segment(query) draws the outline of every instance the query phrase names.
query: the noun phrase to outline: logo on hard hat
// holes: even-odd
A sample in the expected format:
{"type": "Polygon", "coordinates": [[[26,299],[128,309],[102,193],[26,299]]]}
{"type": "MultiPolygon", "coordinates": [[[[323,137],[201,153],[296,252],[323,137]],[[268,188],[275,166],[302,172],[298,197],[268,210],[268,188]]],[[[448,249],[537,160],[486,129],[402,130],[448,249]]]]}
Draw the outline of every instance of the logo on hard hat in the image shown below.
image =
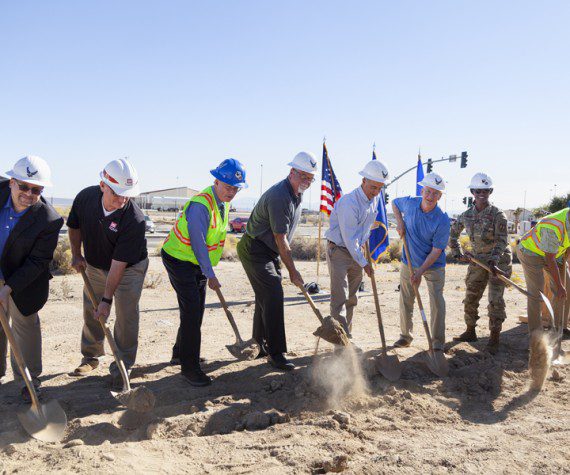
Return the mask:
{"type": "Polygon", "coordinates": [[[133,181],[132,178],[128,178],[126,181],[127,186],[131,186],[133,185],[133,181]]]}
{"type": "Polygon", "coordinates": [[[31,172],[29,168],[30,167],[26,167],[27,176],[31,178],[32,177],[38,173],[37,169],[35,172],[31,172]]]}
{"type": "Polygon", "coordinates": [[[315,160],[311,159],[310,160],[311,165],[313,168],[317,166],[317,164],[315,160]]]}
{"type": "Polygon", "coordinates": [[[483,179],[481,180],[483,184],[488,185],[489,185],[489,182],[485,179],[483,179]]]}
{"type": "Polygon", "coordinates": [[[440,185],[442,181],[442,179],[439,179],[439,181],[436,177],[435,179],[435,183],[438,185],[440,185]]]}
{"type": "Polygon", "coordinates": [[[235,173],[236,180],[237,179],[241,181],[243,179],[243,175],[241,171],[237,170],[235,173]]]}
{"type": "Polygon", "coordinates": [[[387,172],[382,171],[383,178],[387,178],[388,174],[387,172]]]}

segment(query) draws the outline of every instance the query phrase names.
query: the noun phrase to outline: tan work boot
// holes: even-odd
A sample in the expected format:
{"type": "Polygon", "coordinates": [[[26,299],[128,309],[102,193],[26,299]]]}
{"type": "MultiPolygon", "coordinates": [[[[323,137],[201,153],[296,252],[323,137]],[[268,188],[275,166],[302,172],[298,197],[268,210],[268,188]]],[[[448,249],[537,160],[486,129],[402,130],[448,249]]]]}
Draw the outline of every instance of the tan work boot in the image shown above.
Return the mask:
{"type": "Polygon", "coordinates": [[[82,376],[87,374],[91,372],[96,369],[99,365],[99,361],[95,359],[96,360],[90,360],[83,362],[74,370],[73,374],[77,376],[82,376]]]}
{"type": "Polygon", "coordinates": [[[458,336],[453,338],[454,341],[467,342],[474,342],[478,340],[475,329],[475,326],[467,325],[467,328],[465,332],[458,336]]]}
{"type": "Polygon", "coordinates": [[[499,344],[501,328],[497,329],[496,327],[495,329],[491,329],[491,333],[488,342],[486,346],[486,350],[491,354],[494,355],[498,352],[499,348],[499,344]]]}

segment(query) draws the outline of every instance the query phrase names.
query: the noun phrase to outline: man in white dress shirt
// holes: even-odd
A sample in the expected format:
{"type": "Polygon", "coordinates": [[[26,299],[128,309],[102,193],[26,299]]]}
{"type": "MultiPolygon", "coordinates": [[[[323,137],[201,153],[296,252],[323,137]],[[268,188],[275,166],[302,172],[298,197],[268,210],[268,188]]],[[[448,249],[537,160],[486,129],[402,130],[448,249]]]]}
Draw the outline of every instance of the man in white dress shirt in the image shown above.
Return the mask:
{"type": "Polygon", "coordinates": [[[359,174],[363,177],[361,185],[350,193],[342,196],[333,209],[330,219],[330,226],[325,235],[328,242],[326,257],[331,281],[331,292],[330,315],[342,324],[349,336],[352,325],[352,318],[357,302],[357,293],[363,277],[363,269],[369,277],[372,271],[364,251],[364,246],[368,239],[376,217],[380,192],[389,180],[389,173],[386,165],[377,160],[371,160],[359,174]]]}

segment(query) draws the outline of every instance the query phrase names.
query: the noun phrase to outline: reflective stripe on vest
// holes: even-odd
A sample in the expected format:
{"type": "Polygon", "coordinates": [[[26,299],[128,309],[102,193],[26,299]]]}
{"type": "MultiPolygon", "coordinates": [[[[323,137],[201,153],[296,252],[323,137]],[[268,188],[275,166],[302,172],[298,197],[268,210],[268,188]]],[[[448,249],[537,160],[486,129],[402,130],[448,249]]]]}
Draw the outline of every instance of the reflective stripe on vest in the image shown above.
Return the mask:
{"type": "Polygon", "coordinates": [[[554,231],[557,237],[562,243],[557,252],[555,257],[560,257],[570,246],[570,241],[566,227],[566,225],[569,208],[566,208],[558,212],[548,215],[543,218],[530,230],[521,238],[521,245],[526,249],[541,256],[546,254],[540,249],[539,245],[541,241],[541,235],[542,229],[550,229],[554,231]]]}
{"type": "Polygon", "coordinates": [[[170,255],[180,260],[192,262],[197,265],[199,264],[195,255],[192,249],[191,242],[188,232],[188,222],[186,218],[186,211],[189,205],[194,202],[200,203],[207,207],[210,217],[210,221],[206,237],[206,245],[212,267],[218,264],[222,254],[227,230],[229,213],[229,203],[225,208],[224,217],[221,216],[211,186],[204,190],[190,199],[185,205],[181,214],[163,244],[163,250],[170,255]]]}

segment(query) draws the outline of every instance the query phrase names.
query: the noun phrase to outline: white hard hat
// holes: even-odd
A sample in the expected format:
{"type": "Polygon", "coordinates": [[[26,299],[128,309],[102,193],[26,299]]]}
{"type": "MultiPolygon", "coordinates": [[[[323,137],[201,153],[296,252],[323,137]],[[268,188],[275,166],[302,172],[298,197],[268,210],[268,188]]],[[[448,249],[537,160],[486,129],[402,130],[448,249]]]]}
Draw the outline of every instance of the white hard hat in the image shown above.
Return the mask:
{"type": "Polygon", "coordinates": [[[288,166],[298,170],[313,174],[317,172],[317,161],[313,153],[307,152],[302,151],[297,154],[292,161],[288,163],[288,166]]]}
{"type": "Polygon", "coordinates": [[[471,182],[468,188],[471,189],[493,189],[493,182],[490,176],[484,173],[479,172],[472,177],[471,182]]]}
{"type": "Polygon", "coordinates": [[[359,172],[359,176],[360,175],[367,179],[378,182],[386,184],[389,182],[389,172],[385,164],[378,160],[370,160],[365,166],[362,171],[359,172]]]}
{"type": "Polygon", "coordinates": [[[125,159],[118,159],[108,163],[100,174],[101,180],[109,186],[117,195],[125,197],[133,197],[139,195],[138,173],[130,162],[125,159]]]}
{"type": "Polygon", "coordinates": [[[45,160],[38,156],[26,156],[17,161],[11,170],[7,171],[4,175],[31,184],[42,186],[53,186],[51,179],[51,171],[49,166],[45,160]]]}
{"type": "Polygon", "coordinates": [[[445,182],[443,178],[438,174],[434,172],[430,172],[424,176],[423,180],[418,183],[419,185],[428,187],[443,192],[445,189],[445,182]]]}

